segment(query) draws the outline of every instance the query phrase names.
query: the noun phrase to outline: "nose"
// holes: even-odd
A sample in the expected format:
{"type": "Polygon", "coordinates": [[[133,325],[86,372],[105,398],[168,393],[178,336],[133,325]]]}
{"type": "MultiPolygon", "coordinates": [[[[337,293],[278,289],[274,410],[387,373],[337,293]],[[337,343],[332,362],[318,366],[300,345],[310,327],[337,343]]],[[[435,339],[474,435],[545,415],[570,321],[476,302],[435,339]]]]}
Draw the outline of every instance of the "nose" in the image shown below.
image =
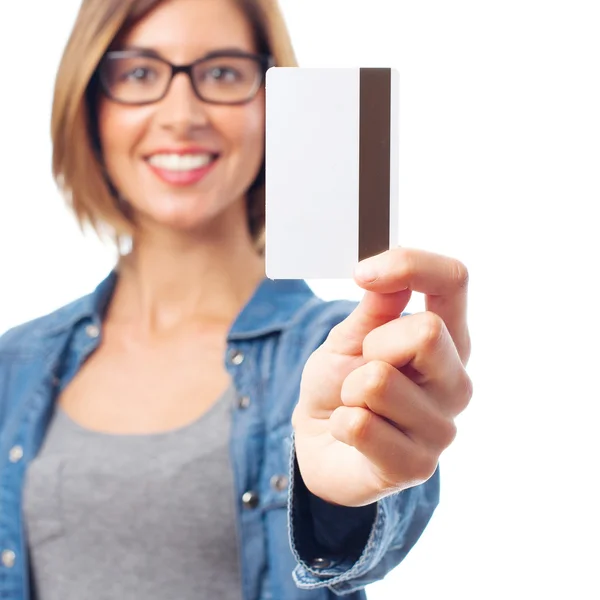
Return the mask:
{"type": "Polygon", "coordinates": [[[183,73],[178,73],[173,79],[167,94],[160,103],[159,121],[161,126],[182,137],[186,137],[198,130],[207,127],[210,121],[206,103],[202,102],[195,94],[190,79],[183,73]]]}

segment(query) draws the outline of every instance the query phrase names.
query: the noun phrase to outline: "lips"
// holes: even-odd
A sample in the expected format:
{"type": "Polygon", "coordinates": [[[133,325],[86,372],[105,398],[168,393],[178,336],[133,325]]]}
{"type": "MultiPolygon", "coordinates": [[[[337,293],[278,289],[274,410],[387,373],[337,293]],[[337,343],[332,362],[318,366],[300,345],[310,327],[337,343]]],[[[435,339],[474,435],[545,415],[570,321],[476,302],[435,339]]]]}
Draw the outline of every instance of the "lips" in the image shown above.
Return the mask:
{"type": "Polygon", "coordinates": [[[174,185],[190,185],[198,182],[203,179],[213,167],[219,156],[218,154],[202,149],[190,149],[186,150],[162,150],[154,153],[145,159],[152,172],[160,178],[163,182],[174,185]]]}
{"type": "Polygon", "coordinates": [[[151,155],[147,160],[150,165],[160,169],[175,171],[187,171],[199,169],[208,165],[214,158],[214,154],[204,153],[185,154],[165,153],[151,155]]]}

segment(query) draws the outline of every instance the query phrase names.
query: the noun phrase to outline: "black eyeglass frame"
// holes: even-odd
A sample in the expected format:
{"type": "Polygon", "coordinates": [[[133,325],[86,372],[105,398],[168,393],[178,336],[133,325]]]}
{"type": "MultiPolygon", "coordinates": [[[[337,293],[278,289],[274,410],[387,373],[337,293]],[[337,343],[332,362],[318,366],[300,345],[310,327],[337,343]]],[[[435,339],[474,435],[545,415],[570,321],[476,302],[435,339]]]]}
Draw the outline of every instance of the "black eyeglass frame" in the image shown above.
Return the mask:
{"type": "Polygon", "coordinates": [[[152,104],[159,102],[168,94],[174,77],[180,73],[186,74],[196,97],[203,102],[220,105],[241,105],[252,101],[258,92],[265,79],[266,71],[275,65],[275,61],[272,56],[264,54],[257,54],[242,52],[217,52],[209,54],[191,63],[180,65],[175,65],[154,52],[148,52],[141,50],[115,50],[106,52],[98,67],[97,74],[102,92],[113,101],[120,104],[131,106],[140,106],[152,104]],[[171,72],[169,80],[164,92],[161,96],[153,100],[129,102],[121,100],[113,96],[110,92],[109,86],[104,77],[104,65],[111,58],[129,58],[144,57],[156,60],[170,67],[171,72]],[[262,67],[260,77],[257,81],[255,88],[248,98],[238,101],[216,101],[204,98],[195,85],[192,72],[198,65],[219,58],[241,58],[252,59],[262,67]]]}

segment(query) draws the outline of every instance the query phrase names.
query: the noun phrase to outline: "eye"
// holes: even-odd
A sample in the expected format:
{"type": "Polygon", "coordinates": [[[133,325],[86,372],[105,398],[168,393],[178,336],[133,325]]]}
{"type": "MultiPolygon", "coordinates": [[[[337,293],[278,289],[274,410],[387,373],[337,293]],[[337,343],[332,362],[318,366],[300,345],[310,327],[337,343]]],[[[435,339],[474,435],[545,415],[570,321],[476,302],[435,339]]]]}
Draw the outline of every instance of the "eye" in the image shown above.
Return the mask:
{"type": "Polygon", "coordinates": [[[150,68],[138,66],[122,73],[121,80],[126,81],[148,82],[152,81],[156,79],[156,72],[150,68]]]}
{"type": "Polygon", "coordinates": [[[234,82],[240,79],[240,75],[238,71],[230,67],[213,67],[207,74],[207,76],[217,81],[226,82],[234,82]]]}

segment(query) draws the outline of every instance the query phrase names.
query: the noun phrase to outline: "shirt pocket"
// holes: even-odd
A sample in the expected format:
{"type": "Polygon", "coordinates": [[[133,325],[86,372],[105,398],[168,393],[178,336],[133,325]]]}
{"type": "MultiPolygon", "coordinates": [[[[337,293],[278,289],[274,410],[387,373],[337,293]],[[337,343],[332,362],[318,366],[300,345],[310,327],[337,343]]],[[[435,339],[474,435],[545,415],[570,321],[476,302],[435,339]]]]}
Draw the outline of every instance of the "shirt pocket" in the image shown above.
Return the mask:
{"type": "Polygon", "coordinates": [[[27,541],[30,548],[36,549],[62,537],[65,532],[61,498],[61,482],[64,465],[64,459],[59,456],[38,456],[29,466],[26,472],[23,493],[23,510],[25,530],[27,541]]]}

